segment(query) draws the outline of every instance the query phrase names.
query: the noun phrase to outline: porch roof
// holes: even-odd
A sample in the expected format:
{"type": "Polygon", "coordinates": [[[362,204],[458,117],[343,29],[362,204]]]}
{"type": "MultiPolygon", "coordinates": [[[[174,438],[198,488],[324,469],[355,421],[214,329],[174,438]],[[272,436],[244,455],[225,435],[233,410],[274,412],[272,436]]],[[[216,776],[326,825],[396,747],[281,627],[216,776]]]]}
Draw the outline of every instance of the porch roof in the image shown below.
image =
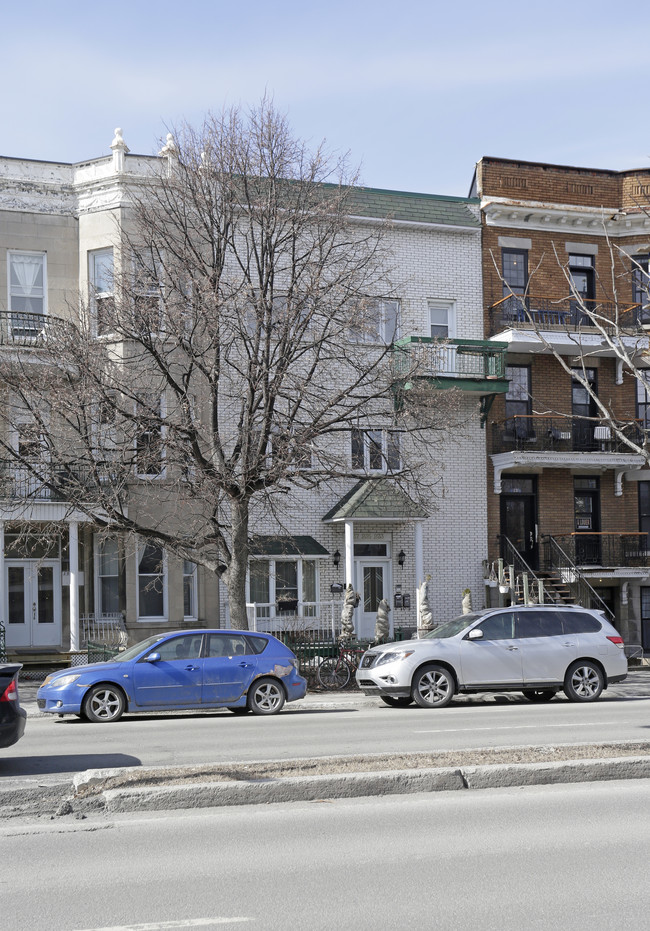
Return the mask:
{"type": "Polygon", "coordinates": [[[427,518],[428,514],[401,489],[392,482],[382,477],[361,480],[346,493],[321,519],[325,522],[335,522],[347,520],[368,521],[401,521],[427,518]]]}
{"type": "Polygon", "coordinates": [[[250,541],[250,555],[258,556],[329,556],[329,551],[311,536],[305,535],[252,535],[250,541]]]}

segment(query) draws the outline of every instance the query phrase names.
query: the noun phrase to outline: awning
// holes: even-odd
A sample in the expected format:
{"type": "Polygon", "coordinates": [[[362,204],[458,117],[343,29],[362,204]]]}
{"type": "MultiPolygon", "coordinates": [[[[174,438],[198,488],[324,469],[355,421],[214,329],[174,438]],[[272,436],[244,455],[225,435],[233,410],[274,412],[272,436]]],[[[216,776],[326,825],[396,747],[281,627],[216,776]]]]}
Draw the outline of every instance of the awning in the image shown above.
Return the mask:
{"type": "Polygon", "coordinates": [[[251,556],[269,556],[287,557],[296,556],[309,557],[328,556],[330,552],[312,537],[307,535],[253,535],[249,542],[251,556]]]}
{"type": "Polygon", "coordinates": [[[424,519],[429,515],[392,481],[382,478],[361,480],[329,510],[322,520],[326,522],[335,522],[348,520],[363,521],[399,521],[424,519]]]}

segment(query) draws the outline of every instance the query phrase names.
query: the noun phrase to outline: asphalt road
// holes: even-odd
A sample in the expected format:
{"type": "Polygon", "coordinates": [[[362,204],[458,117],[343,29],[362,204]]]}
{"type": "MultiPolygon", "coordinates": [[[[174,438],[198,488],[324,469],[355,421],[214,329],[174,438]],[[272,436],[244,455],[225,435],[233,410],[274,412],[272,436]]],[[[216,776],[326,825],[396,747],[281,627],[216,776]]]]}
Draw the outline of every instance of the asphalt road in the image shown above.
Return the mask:
{"type": "Polygon", "coordinates": [[[291,704],[277,717],[234,716],[229,711],[127,716],[113,724],[90,724],[73,717],[29,716],[24,739],[0,754],[0,777],[48,778],[94,768],[168,765],[295,758],[364,753],[382,753],[530,745],[541,746],[564,744],[650,739],[650,674],[634,673],[623,683],[611,687],[598,702],[586,705],[571,704],[561,695],[546,705],[532,705],[519,694],[483,696],[455,700],[451,706],[437,710],[391,708],[358,693],[311,695],[304,701],[291,704]]]}
{"type": "Polygon", "coordinates": [[[647,839],[650,828],[650,780],[604,783],[291,804],[78,821],[0,824],[0,844],[4,852],[0,889],[3,924],[14,931],[46,927],[51,931],[161,931],[172,928],[320,929],[446,929],[479,928],[483,931],[545,931],[549,928],[587,928],[591,931],[647,926],[647,839]]]}

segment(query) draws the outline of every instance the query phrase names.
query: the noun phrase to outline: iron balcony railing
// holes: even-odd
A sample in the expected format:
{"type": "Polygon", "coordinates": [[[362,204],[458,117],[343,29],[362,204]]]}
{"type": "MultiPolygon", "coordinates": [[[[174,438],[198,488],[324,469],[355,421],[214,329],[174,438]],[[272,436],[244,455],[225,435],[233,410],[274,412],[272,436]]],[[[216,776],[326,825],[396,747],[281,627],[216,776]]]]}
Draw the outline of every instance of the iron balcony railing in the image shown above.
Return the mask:
{"type": "Polygon", "coordinates": [[[568,561],[577,567],[645,567],[650,565],[650,543],[647,533],[633,532],[577,532],[561,535],[554,534],[552,538],[544,538],[544,559],[549,568],[557,566],[557,554],[550,548],[552,540],[561,549],[568,561]]]}
{"type": "Polygon", "coordinates": [[[615,335],[622,329],[636,330],[640,326],[649,323],[648,312],[640,303],[620,305],[613,302],[584,299],[578,300],[573,296],[554,297],[530,294],[526,295],[509,295],[489,306],[491,336],[505,329],[529,329],[582,331],[586,328],[594,329],[594,322],[583,308],[587,308],[608,333],[615,335]]]}
{"type": "MultiPolygon", "coordinates": [[[[569,417],[550,417],[535,415],[516,415],[492,424],[493,452],[506,452],[514,450],[531,452],[542,451],[573,452],[623,452],[632,453],[635,451],[615,434],[613,429],[607,424],[591,418],[569,417]]],[[[642,444],[646,434],[639,421],[622,427],[623,432],[633,443],[642,444]]]]}
{"type": "Polygon", "coordinates": [[[82,500],[86,497],[86,492],[96,485],[98,480],[100,484],[118,484],[119,477],[109,464],[99,463],[93,469],[89,465],[34,463],[33,467],[13,461],[0,460],[0,499],[61,501],[82,500]]]}
{"type": "Polygon", "coordinates": [[[404,378],[467,379],[477,381],[505,379],[506,356],[507,348],[506,344],[483,340],[455,338],[447,340],[421,336],[410,336],[399,340],[394,347],[392,359],[392,372],[395,377],[404,378]]]}
{"type": "Polygon", "coordinates": [[[4,345],[8,346],[45,347],[50,342],[55,343],[70,336],[74,328],[72,323],[57,317],[41,314],[10,311],[0,311],[0,346],[4,345]]]}

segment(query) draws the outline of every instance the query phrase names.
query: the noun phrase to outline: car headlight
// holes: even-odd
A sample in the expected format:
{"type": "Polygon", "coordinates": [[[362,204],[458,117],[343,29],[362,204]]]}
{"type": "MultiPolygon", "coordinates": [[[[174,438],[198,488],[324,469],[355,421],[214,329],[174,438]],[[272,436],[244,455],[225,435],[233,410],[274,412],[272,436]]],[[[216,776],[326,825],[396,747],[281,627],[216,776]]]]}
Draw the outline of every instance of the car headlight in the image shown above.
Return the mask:
{"type": "Polygon", "coordinates": [[[375,663],[375,666],[398,661],[403,660],[413,655],[414,651],[400,651],[398,652],[390,652],[381,654],[375,663]]]}
{"type": "MultiPolygon", "coordinates": [[[[50,680],[50,684],[55,688],[60,688],[65,687],[71,684],[81,677],[81,674],[73,674],[55,678],[50,680]]],[[[43,685],[45,685],[50,677],[44,681],[43,685]]]]}

